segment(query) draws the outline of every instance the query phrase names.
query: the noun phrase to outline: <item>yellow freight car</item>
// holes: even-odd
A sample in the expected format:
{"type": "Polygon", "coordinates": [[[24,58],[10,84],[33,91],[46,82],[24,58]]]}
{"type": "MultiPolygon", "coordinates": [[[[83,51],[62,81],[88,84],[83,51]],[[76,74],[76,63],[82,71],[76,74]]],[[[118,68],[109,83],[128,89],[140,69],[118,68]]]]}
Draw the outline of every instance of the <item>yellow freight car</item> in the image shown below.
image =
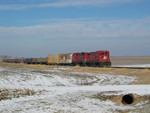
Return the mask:
{"type": "Polygon", "coordinates": [[[60,55],[62,54],[57,54],[57,64],[60,64],[60,55]]]}
{"type": "Polygon", "coordinates": [[[57,57],[57,64],[68,65],[70,65],[72,62],[72,53],[67,53],[69,54],[58,54],[57,57]]]}

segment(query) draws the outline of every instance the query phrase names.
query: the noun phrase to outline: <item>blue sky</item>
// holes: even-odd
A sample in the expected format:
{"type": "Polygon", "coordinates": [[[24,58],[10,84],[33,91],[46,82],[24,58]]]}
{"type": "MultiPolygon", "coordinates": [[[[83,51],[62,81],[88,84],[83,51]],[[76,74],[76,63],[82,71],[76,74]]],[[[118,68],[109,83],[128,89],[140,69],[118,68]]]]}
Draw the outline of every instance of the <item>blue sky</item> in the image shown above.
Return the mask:
{"type": "Polygon", "coordinates": [[[0,0],[0,49],[1,55],[7,55],[21,57],[45,57],[49,54],[66,53],[87,51],[108,50],[110,51],[111,56],[150,56],[150,51],[149,53],[150,45],[150,0],[29,0],[0,0]]]}

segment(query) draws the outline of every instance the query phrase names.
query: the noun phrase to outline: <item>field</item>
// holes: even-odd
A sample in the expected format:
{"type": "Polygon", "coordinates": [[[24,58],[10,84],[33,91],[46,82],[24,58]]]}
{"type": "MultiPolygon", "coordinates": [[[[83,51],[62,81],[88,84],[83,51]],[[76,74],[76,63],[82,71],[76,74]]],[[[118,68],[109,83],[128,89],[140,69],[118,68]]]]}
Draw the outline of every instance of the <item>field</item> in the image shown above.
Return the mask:
{"type": "MultiPolygon", "coordinates": [[[[146,69],[142,70],[131,70],[124,68],[120,69],[106,68],[80,67],[78,66],[74,67],[68,66],[61,66],[41,65],[13,64],[0,62],[0,112],[3,113],[15,112],[16,113],[34,113],[32,112],[41,113],[69,113],[67,112],[76,113],[111,113],[115,112],[116,113],[140,112],[150,112],[149,108],[150,106],[150,75],[149,77],[150,70],[146,69]],[[127,94],[133,94],[134,100],[132,104],[127,104],[122,102],[122,97],[127,94]]],[[[112,64],[116,66],[134,66],[150,66],[150,57],[112,57],[111,59],[113,63],[112,64]]]]}
{"type": "Polygon", "coordinates": [[[148,56],[144,57],[111,57],[112,65],[141,65],[150,64],[150,57],[148,56]]]}

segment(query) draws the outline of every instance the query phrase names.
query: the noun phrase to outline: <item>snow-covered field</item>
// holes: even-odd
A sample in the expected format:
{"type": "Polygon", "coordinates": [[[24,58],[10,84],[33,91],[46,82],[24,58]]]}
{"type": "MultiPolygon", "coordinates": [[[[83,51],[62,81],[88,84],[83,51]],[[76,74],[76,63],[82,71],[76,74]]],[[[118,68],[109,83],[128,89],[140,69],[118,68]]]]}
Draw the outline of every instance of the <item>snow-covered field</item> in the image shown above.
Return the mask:
{"type": "Polygon", "coordinates": [[[42,90],[43,92],[28,96],[21,96],[18,98],[13,98],[10,100],[0,100],[0,113],[13,113],[11,112],[18,113],[69,113],[67,112],[76,113],[99,113],[124,112],[131,112],[137,110],[136,112],[142,109],[146,109],[150,107],[150,102],[147,100],[136,104],[130,105],[124,105],[122,104],[118,105],[110,99],[103,100],[105,99],[96,98],[95,95],[102,93],[107,96],[108,95],[112,95],[117,96],[131,93],[136,94],[141,96],[150,95],[150,85],[127,85],[135,81],[136,81],[136,77],[131,77],[123,75],[114,75],[102,74],[83,72],[72,72],[64,71],[58,69],[48,70],[44,70],[22,69],[5,69],[0,68],[0,89],[28,89],[33,90],[37,92],[42,90]]]}
{"type": "Polygon", "coordinates": [[[140,64],[136,65],[112,65],[115,67],[147,67],[148,68],[149,67],[150,69],[150,64],[140,64]]]}

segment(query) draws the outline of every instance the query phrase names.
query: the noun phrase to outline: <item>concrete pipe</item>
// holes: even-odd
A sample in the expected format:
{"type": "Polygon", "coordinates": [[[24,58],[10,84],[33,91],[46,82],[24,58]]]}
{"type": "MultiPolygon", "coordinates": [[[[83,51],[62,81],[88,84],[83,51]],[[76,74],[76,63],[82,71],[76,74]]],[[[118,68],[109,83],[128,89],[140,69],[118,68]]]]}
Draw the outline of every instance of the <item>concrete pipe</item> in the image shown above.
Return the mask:
{"type": "Polygon", "coordinates": [[[125,104],[132,104],[134,101],[134,96],[131,94],[126,94],[128,95],[124,95],[122,98],[122,103],[125,104]]]}

